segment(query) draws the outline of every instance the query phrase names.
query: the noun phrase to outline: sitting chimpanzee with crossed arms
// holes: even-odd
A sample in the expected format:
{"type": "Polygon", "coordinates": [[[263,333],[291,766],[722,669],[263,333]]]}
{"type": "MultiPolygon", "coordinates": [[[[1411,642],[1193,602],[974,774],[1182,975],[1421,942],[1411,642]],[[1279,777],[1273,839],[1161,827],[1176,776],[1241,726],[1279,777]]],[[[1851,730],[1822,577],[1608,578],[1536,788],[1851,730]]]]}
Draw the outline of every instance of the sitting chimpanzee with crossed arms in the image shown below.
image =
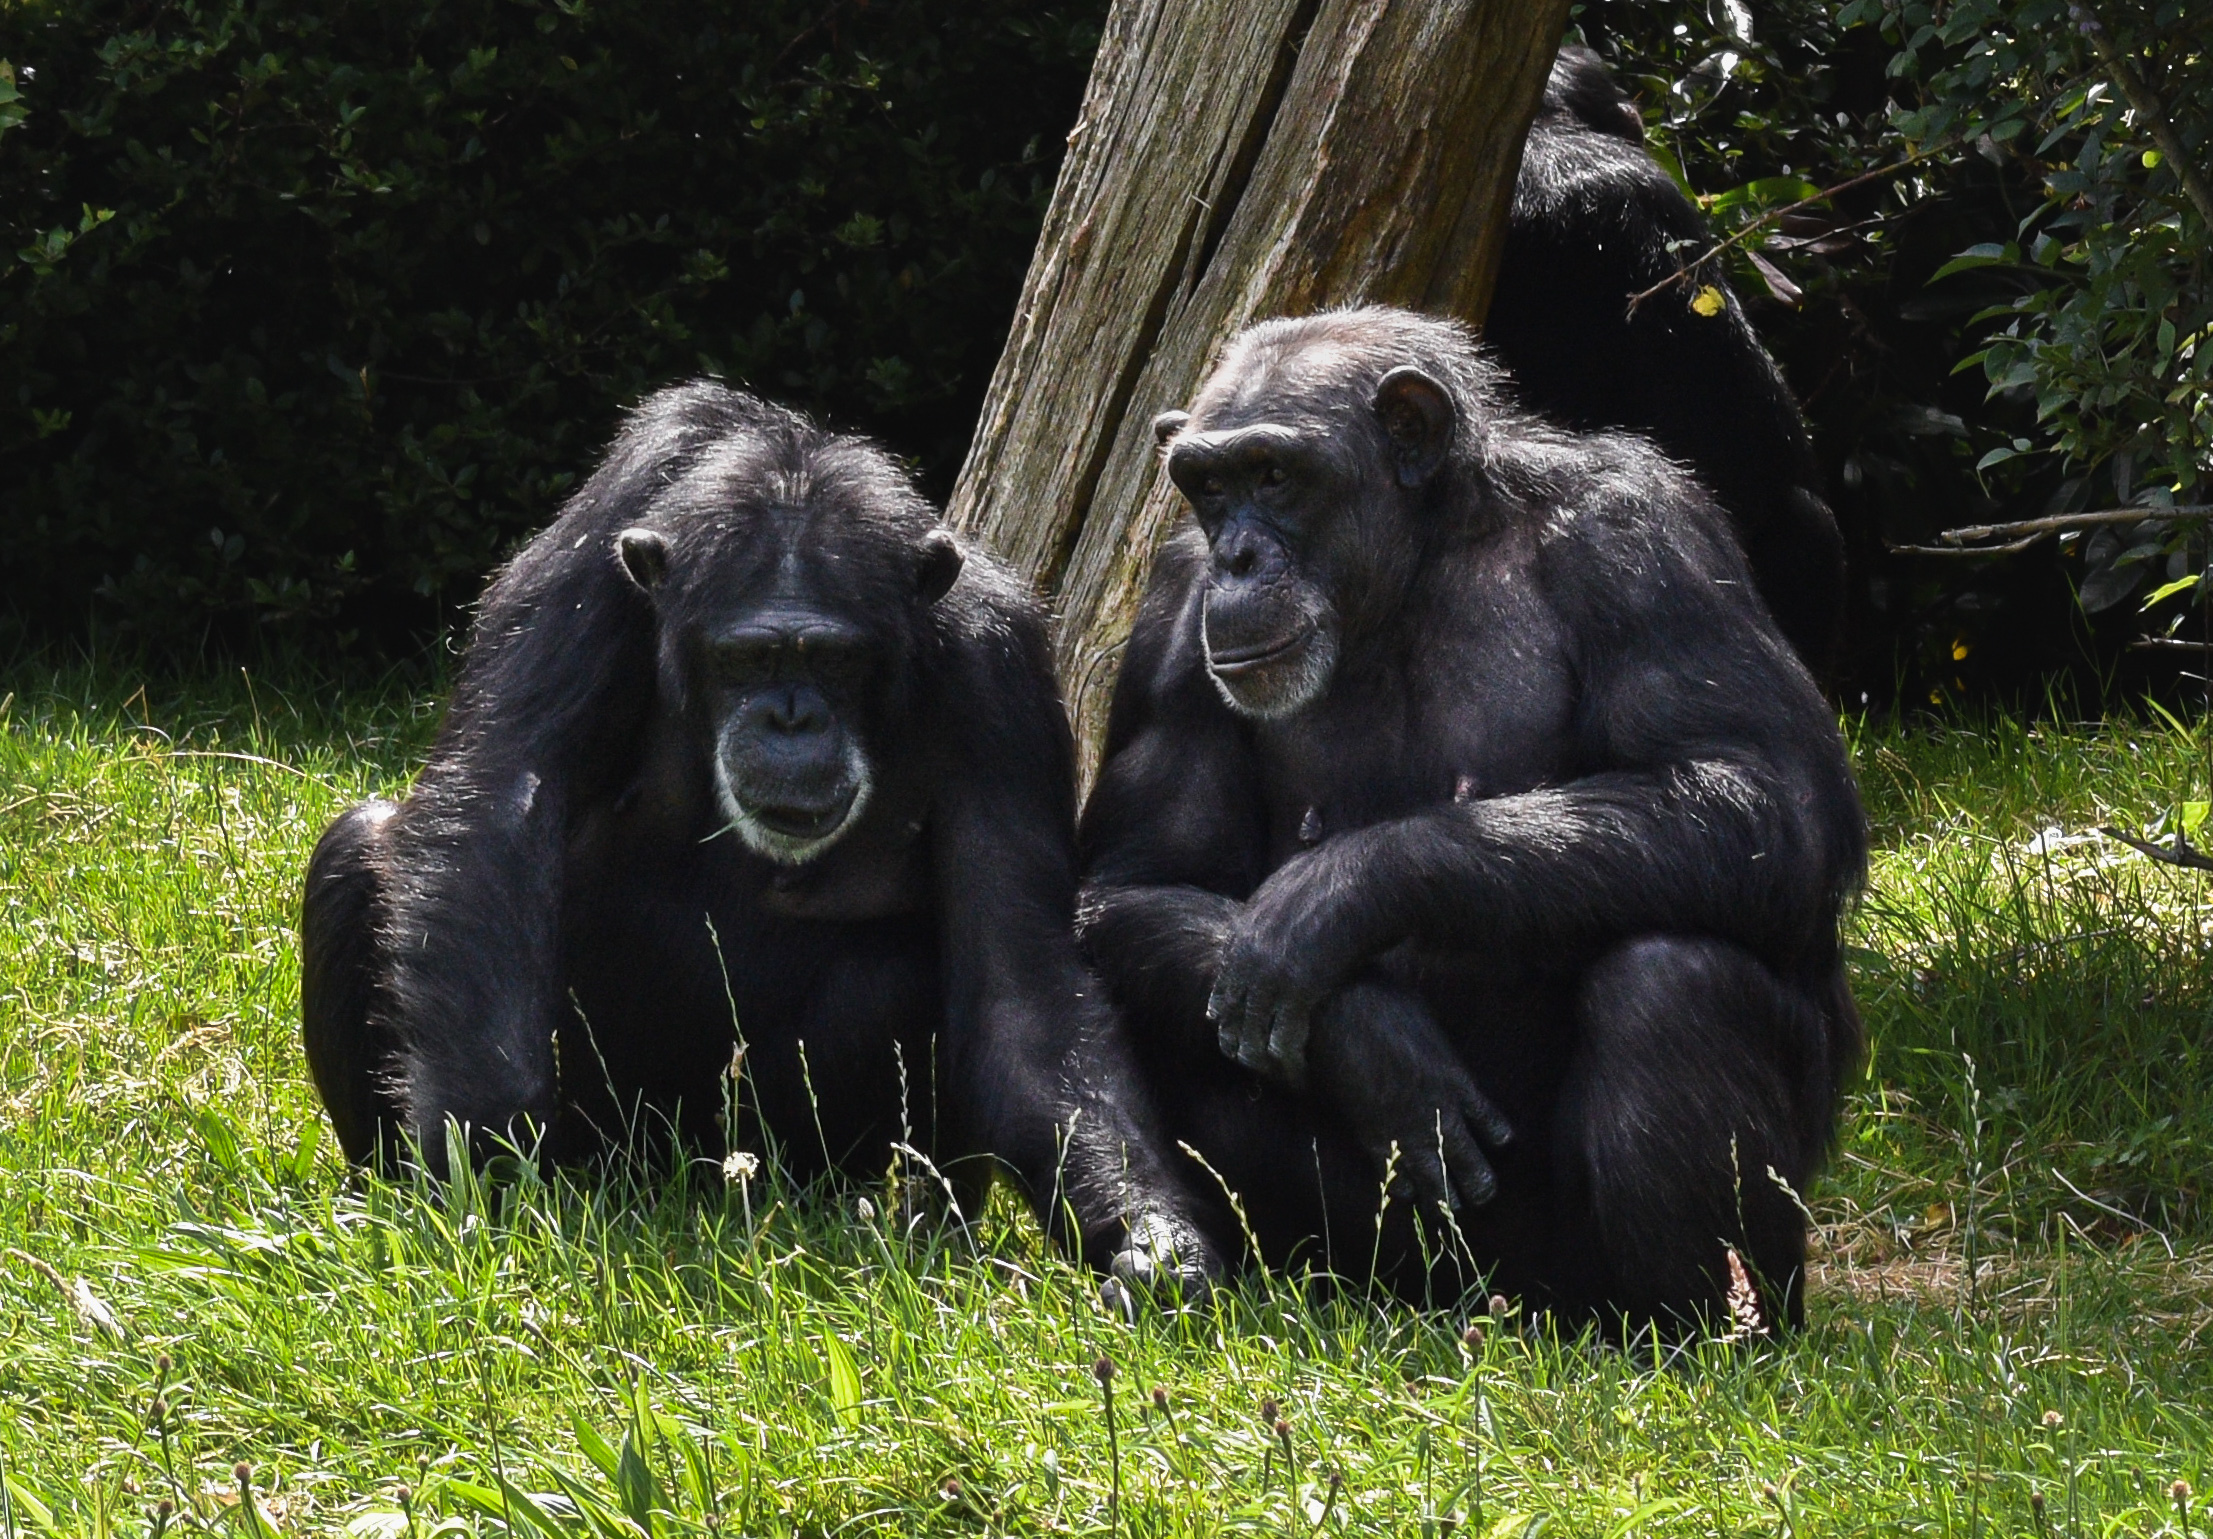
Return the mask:
{"type": "Polygon", "coordinates": [[[1379,1275],[1413,1298],[1483,1283],[1570,1318],[1685,1324],[1717,1315],[1739,1270],[1753,1282],[1769,1320],[1800,1320],[1806,1228],[1797,1196],[1823,1157],[1862,1037],[1840,958],[1839,915],[1864,872],[1864,821],[1836,721],[1758,595],[1726,514],[1697,482],[1637,436],[1565,430],[1518,413],[1463,328],[1395,310],[1362,309],[1259,324],[1237,338],[1190,408],[1158,419],[1167,470],[1194,515],[1161,551],[1116,685],[1100,777],[1083,818],[1079,933],[1124,1011],[1170,1134],[1196,1148],[1240,1204],[1200,1219],[1222,1241],[1248,1230],[1265,1260],[1379,1275]]]}

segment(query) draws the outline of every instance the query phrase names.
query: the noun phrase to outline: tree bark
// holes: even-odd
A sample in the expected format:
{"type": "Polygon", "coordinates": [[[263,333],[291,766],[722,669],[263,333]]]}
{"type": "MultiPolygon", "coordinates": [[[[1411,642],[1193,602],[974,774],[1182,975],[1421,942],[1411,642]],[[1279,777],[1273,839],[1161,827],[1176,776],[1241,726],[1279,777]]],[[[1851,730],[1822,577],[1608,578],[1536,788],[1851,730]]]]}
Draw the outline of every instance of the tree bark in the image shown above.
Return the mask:
{"type": "Polygon", "coordinates": [[[1186,404],[1227,339],[1255,320],[1359,302],[1390,302],[1479,322],[1488,304],[1524,136],[1566,21],[1569,0],[1115,0],[1007,344],[948,510],[949,521],[1007,557],[1053,599],[1060,618],[1059,665],[1085,751],[1087,780],[1119,657],[1155,550],[1182,510],[1159,465],[1149,424],[1156,413],[1186,404]]]}

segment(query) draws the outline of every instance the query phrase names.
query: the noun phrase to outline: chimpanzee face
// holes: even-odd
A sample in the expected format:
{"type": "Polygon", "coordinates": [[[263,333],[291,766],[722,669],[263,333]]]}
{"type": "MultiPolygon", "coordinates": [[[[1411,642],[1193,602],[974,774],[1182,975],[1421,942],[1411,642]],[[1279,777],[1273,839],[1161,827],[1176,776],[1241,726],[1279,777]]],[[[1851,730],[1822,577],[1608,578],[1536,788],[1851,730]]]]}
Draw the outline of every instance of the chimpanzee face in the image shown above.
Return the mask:
{"type": "Polygon", "coordinates": [[[647,527],[625,530],[616,540],[624,567],[653,598],[662,623],[664,668],[677,671],[687,705],[711,745],[711,778],[727,827],[753,851],[781,864],[797,866],[824,852],[855,825],[869,803],[886,723],[896,712],[911,665],[916,614],[947,592],[961,569],[960,549],[943,529],[914,535],[889,523],[779,508],[669,535],[647,527]]]}
{"type": "Polygon", "coordinates": [[[1262,720],[1291,717],[1324,695],[1349,634],[1400,583],[1417,540],[1408,532],[1409,500],[1441,465],[1452,441],[1456,413],[1446,389],[1412,366],[1392,369],[1379,380],[1317,343],[1302,357],[1233,355],[1203,387],[1193,413],[1167,412],[1154,424],[1171,478],[1189,503],[1210,545],[1210,568],[1203,597],[1203,636],[1211,680],[1233,711],[1262,720]]]}

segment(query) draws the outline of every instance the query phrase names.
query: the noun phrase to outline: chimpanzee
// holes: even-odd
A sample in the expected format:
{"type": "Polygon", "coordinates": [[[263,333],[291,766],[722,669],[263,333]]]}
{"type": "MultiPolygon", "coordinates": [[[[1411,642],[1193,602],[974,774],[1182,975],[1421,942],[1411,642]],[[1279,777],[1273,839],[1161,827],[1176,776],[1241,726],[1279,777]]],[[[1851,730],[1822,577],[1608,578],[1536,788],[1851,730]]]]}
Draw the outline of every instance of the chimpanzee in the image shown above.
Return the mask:
{"type": "MultiPolygon", "coordinates": [[[[1468,333],[1452,323],[1374,307],[1258,324],[1236,339],[1190,409],[1157,419],[1169,473],[1195,515],[1158,555],[1111,705],[1102,771],[1083,818],[1079,934],[1124,1008],[1171,1133],[1194,1146],[1237,1201],[1265,1260],[1378,1276],[1416,1298],[1478,1278],[1569,1317],[1682,1323],[1721,1308],[1734,1248],[1777,1319],[1799,1320],[1805,1231],[1795,1197],[1823,1158],[1860,1031],[1840,960],[1839,917],[1865,866],[1864,820],[1836,721],[1757,596],[1726,518],[1695,480],[1636,436],[1575,432],[1515,413],[1468,333]]],[[[1241,1226],[1220,1210],[1200,1221],[1225,1239],[1241,1226]]]]}
{"type": "Polygon", "coordinates": [[[1742,304],[1718,272],[1653,295],[1630,310],[1628,303],[1707,249],[1712,237],[1700,212],[1645,150],[1640,115],[1593,51],[1571,44],[1559,52],[1523,151],[1495,295],[1483,334],[1530,406],[1579,428],[1623,428],[1641,432],[1698,473],[1735,524],[1758,587],[1783,632],[1818,678],[1834,664],[1843,603],[1844,551],[1799,407],[1747,320],[1742,304]],[[1706,316],[1692,302],[1710,284],[1722,306],[1706,316]]]}
{"type": "Polygon", "coordinates": [[[1215,1265],[1151,1133],[1122,1027],[1075,947],[1074,754],[1040,614],[1006,570],[959,544],[882,450],[723,386],[701,382],[658,393],[637,409],[597,473],[488,588],[429,762],[404,800],[356,806],[326,831],[309,864],[303,918],[303,1022],[308,1061],[345,1152],[355,1161],[443,1163],[448,1118],[471,1129],[477,1158],[511,1138],[569,1157],[654,1125],[715,1150],[732,1090],[744,1099],[732,1141],[773,1140],[794,1172],[882,1173],[901,1135],[941,1151],[954,1182],[973,1194],[986,1152],[1009,1167],[1046,1223],[1095,1263],[1170,1283],[1199,1280],[1215,1265]]]}

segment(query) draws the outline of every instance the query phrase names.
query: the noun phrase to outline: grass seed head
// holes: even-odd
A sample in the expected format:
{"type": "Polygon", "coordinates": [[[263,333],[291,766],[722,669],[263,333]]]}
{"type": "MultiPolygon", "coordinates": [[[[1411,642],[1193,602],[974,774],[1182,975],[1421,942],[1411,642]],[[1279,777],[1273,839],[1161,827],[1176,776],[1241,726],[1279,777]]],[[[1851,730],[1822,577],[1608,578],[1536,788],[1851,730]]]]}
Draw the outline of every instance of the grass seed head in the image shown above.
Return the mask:
{"type": "Polygon", "coordinates": [[[1510,1311],[1509,1301],[1501,1294],[1492,1294],[1488,1301],[1488,1312],[1493,1319],[1504,1319],[1510,1311]]]}
{"type": "Polygon", "coordinates": [[[2047,1500],[2041,1491],[2033,1491],[2030,1496],[2030,1503],[2033,1511],[2040,1519],[2044,1513],[2047,1500]]]}
{"type": "Polygon", "coordinates": [[[1095,1378],[1102,1386],[1110,1385],[1116,1370],[1111,1358],[1102,1353],[1094,1363],[1092,1371],[1095,1378]]]}
{"type": "Polygon", "coordinates": [[[2049,1409],[2042,1414],[2042,1424],[2047,1428],[2059,1428],[2063,1422],[2062,1413],[2056,1409],[2049,1409]]]}
{"type": "Polygon", "coordinates": [[[1260,1405],[1260,1415],[1264,1423],[1273,1426],[1280,1418],[1280,1410],[1277,1402],[1272,1398],[1264,1398],[1260,1405]]]}
{"type": "Polygon", "coordinates": [[[165,1522],[173,1516],[176,1509],[173,1501],[169,1498],[163,1497],[154,1504],[154,1514],[157,1520],[165,1522]]]}
{"type": "Polygon", "coordinates": [[[1169,1410],[1169,1396],[1165,1387],[1156,1385],[1151,1392],[1151,1399],[1155,1409],[1164,1414],[1169,1410]]]}
{"type": "Polygon", "coordinates": [[[250,1488],[252,1473],[251,1465],[245,1461],[238,1461],[233,1468],[234,1481],[243,1489],[250,1488]]]}

